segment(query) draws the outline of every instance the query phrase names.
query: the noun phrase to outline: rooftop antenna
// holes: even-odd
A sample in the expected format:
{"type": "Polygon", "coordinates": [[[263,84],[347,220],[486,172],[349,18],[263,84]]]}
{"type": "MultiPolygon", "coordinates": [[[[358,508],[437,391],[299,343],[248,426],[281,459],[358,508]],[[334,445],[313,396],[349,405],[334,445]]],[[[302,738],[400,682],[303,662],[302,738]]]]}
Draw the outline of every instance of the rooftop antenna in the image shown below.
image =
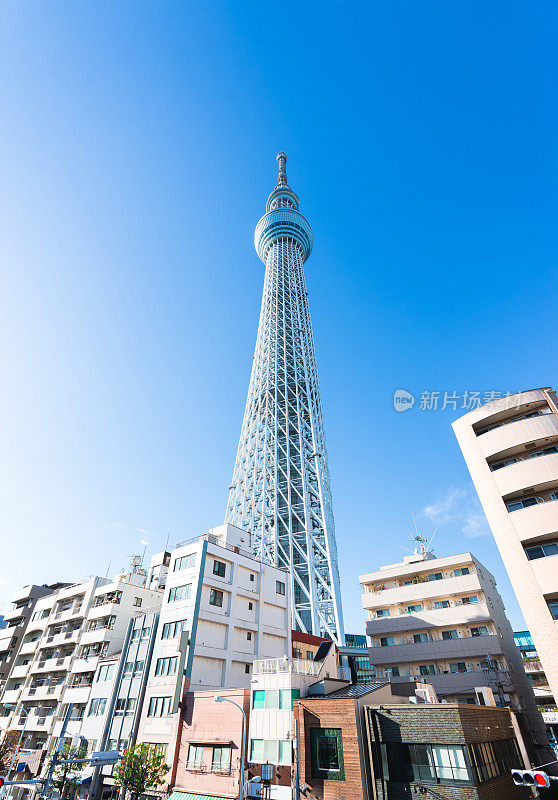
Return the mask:
{"type": "Polygon", "coordinates": [[[169,530],[167,537],[164,550],[166,553],[168,550],[168,546],[171,533],[169,530]]]}
{"type": "Polygon", "coordinates": [[[106,578],[108,578],[109,571],[112,563],[112,557],[109,561],[106,572],[105,577],[106,578]]]}

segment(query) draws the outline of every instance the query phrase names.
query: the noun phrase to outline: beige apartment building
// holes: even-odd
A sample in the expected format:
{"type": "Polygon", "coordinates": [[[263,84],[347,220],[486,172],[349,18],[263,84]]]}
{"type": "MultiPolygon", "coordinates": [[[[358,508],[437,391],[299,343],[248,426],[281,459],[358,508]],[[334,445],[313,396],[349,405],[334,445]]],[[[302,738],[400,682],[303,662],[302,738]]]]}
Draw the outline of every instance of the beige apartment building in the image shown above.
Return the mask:
{"type": "Polygon", "coordinates": [[[558,552],[558,429],[558,402],[555,392],[549,387],[519,393],[477,408],[454,422],[453,428],[532,637],[553,695],[558,698],[558,561],[552,559],[558,552]]]}
{"type": "Polygon", "coordinates": [[[399,563],[385,566],[374,572],[359,577],[363,588],[362,603],[367,615],[366,632],[369,639],[369,656],[378,678],[415,677],[431,684],[439,698],[451,702],[490,704],[493,700],[500,705],[508,705],[527,716],[535,743],[541,747],[548,747],[542,718],[537,708],[531,684],[525,673],[521,656],[515,644],[512,630],[493,576],[470,552],[439,558],[422,548],[399,563]]]}

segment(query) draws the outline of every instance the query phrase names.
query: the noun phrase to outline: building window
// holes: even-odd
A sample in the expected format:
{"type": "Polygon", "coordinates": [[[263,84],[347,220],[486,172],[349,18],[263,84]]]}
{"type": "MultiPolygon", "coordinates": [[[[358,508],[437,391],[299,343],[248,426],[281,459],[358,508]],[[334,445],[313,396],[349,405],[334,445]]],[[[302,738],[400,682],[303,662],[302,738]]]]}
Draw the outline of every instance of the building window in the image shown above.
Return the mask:
{"type": "Polygon", "coordinates": [[[246,634],[246,637],[248,641],[251,641],[252,639],[252,632],[248,631],[246,634]]]}
{"type": "Polygon", "coordinates": [[[253,602],[249,601],[248,604],[248,610],[253,610],[253,602]]]}
{"type": "Polygon", "coordinates": [[[196,558],[196,552],[188,555],[183,556],[176,559],[173,566],[173,571],[179,571],[187,568],[194,567],[196,558]]]}
{"type": "Polygon", "coordinates": [[[464,746],[458,745],[407,744],[399,742],[387,742],[380,745],[383,775],[385,779],[400,783],[409,783],[413,781],[421,781],[441,783],[471,783],[465,758],[464,746]]]}
{"type": "Polygon", "coordinates": [[[140,597],[135,597],[134,600],[134,604],[133,602],[134,607],[141,607],[142,603],[142,598],[140,597]]]}
{"type": "Polygon", "coordinates": [[[279,690],[279,708],[284,710],[285,709],[292,709],[293,705],[293,701],[300,698],[300,689],[287,689],[285,690],[279,690]]]}
{"type": "Polygon", "coordinates": [[[414,643],[428,642],[431,641],[431,636],[427,633],[418,633],[420,634],[415,634],[413,635],[413,639],[414,643]]]}
{"type": "Polygon", "coordinates": [[[174,657],[160,658],[157,660],[155,674],[157,676],[162,676],[175,674],[177,670],[178,657],[174,657]]]}
{"type": "Polygon", "coordinates": [[[448,600],[442,600],[440,601],[435,601],[435,608],[436,610],[450,607],[450,601],[448,600]]]}
{"type": "Polygon", "coordinates": [[[96,682],[105,682],[112,679],[114,672],[115,668],[115,664],[108,664],[102,665],[99,668],[96,679],[96,682]]]}
{"type": "Polygon", "coordinates": [[[509,774],[512,769],[523,767],[516,739],[504,739],[485,743],[468,744],[469,757],[476,784],[481,784],[503,775],[509,774]]]}
{"type": "Polygon", "coordinates": [[[396,677],[400,677],[400,671],[398,666],[392,666],[390,667],[386,667],[385,670],[386,677],[390,678],[396,677]]]}
{"type": "Polygon", "coordinates": [[[518,462],[517,458],[513,457],[508,459],[503,460],[492,463],[490,466],[491,471],[495,471],[502,468],[512,464],[518,462]]]}
{"type": "Polygon", "coordinates": [[[163,626],[161,639],[169,639],[178,637],[182,632],[185,628],[186,620],[180,620],[175,622],[165,623],[163,626]]]}
{"type": "Polygon", "coordinates": [[[212,771],[225,773],[230,771],[231,755],[231,746],[219,746],[213,748],[212,763],[212,771]]]}
{"type": "Polygon", "coordinates": [[[189,599],[191,595],[192,584],[188,584],[180,586],[171,588],[169,592],[168,602],[178,601],[184,599],[189,599]]]}
{"type": "Polygon", "coordinates": [[[467,596],[463,597],[461,601],[463,605],[471,604],[475,604],[479,602],[478,596],[474,595],[475,596],[467,596]]]}
{"type": "Polygon", "coordinates": [[[285,583],[280,581],[276,581],[276,593],[281,595],[285,595],[286,589],[285,583]]]}
{"type": "Polygon", "coordinates": [[[255,578],[255,575],[251,573],[250,576],[250,581],[253,582],[254,582],[255,578]]]}
{"type": "Polygon", "coordinates": [[[223,592],[219,590],[214,589],[210,589],[209,604],[219,607],[223,607],[223,592]]]}
{"type": "Polygon", "coordinates": [[[144,661],[130,661],[126,662],[124,670],[124,677],[129,677],[133,674],[135,675],[139,674],[143,671],[144,665],[144,661]]]}
{"type": "Polygon", "coordinates": [[[443,579],[443,573],[439,572],[435,573],[432,573],[427,576],[428,581],[432,581],[439,580],[443,579]]]}
{"type": "Polygon", "coordinates": [[[389,617],[390,613],[389,609],[378,609],[376,612],[376,617],[380,618],[383,617],[389,617]]]}
{"type": "Polygon", "coordinates": [[[264,739],[252,739],[251,741],[250,758],[250,762],[263,763],[264,743],[264,739]]]}
{"type": "Polygon", "coordinates": [[[246,674],[250,674],[250,664],[245,664],[245,672],[246,674]]]}
{"type": "Polygon", "coordinates": [[[553,618],[553,619],[557,620],[558,618],[558,603],[556,602],[549,602],[548,605],[550,611],[553,618]]]}
{"type": "Polygon", "coordinates": [[[265,709],[277,709],[279,702],[279,691],[276,689],[266,689],[265,692],[265,709]]]}
{"type": "Polygon", "coordinates": [[[127,699],[118,699],[116,703],[115,710],[115,715],[120,716],[126,714],[130,714],[134,712],[136,704],[136,698],[129,698],[127,699]]]}
{"type": "Polygon", "coordinates": [[[423,608],[422,604],[418,604],[414,605],[411,605],[407,607],[407,612],[410,613],[415,613],[420,612],[424,609],[423,608]]]}
{"type": "Polygon", "coordinates": [[[311,740],[311,765],[312,777],[317,779],[341,781],[345,780],[341,729],[329,728],[330,729],[310,728],[311,740]]]}
{"type": "Polygon", "coordinates": [[[484,626],[476,626],[478,627],[473,627],[469,630],[471,630],[471,635],[474,637],[485,636],[489,635],[488,627],[484,626]]]}
{"type": "Polygon", "coordinates": [[[309,660],[313,660],[314,654],[311,652],[313,651],[306,651],[306,659],[309,660]]]}
{"type": "Polygon", "coordinates": [[[454,571],[454,575],[455,577],[469,575],[470,571],[469,567],[462,567],[464,568],[459,568],[455,570],[454,571]]]}
{"type": "Polygon", "coordinates": [[[204,748],[202,745],[198,745],[190,744],[188,754],[187,768],[191,770],[200,770],[203,766],[203,756],[204,748]]]}
{"type": "Polygon", "coordinates": [[[107,698],[96,698],[91,701],[89,708],[88,716],[100,716],[104,713],[106,706],[107,698]]]}
{"type": "Polygon", "coordinates": [[[553,541],[551,542],[547,542],[534,546],[526,547],[526,552],[528,560],[533,560],[545,557],[549,557],[558,554],[558,541],[553,541]]]}
{"type": "Polygon", "coordinates": [[[158,717],[169,716],[171,713],[171,696],[167,697],[151,697],[148,710],[148,717],[158,717]]]}
{"type": "Polygon", "coordinates": [[[395,644],[394,639],[394,637],[390,636],[386,637],[381,637],[380,640],[380,646],[384,647],[387,646],[392,646],[395,644]]]}
{"type": "Polygon", "coordinates": [[[420,665],[419,668],[420,675],[435,675],[436,673],[436,668],[434,664],[428,664],[424,665],[420,665]]]}
{"type": "Polygon", "coordinates": [[[443,640],[447,640],[458,639],[459,635],[457,630],[450,630],[446,631],[442,631],[442,638],[443,640]]]}
{"type": "Polygon", "coordinates": [[[213,574],[220,577],[225,577],[226,569],[226,564],[223,562],[214,559],[213,564],[213,574]]]}
{"type": "Polygon", "coordinates": [[[265,690],[254,690],[252,694],[253,700],[252,706],[254,710],[261,709],[265,708],[265,690]]]}
{"type": "Polygon", "coordinates": [[[450,663],[450,672],[453,673],[463,673],[468,671],[467,666],[465,662],[453,662],[455,663],[450,663]]]}
{"type": "Polygon", "coordinates": [[[532,496],[530,497],[524,498],[517,500],[506,501],[506,506],[509,512],[511,512],[532,506],[538,504],[538,500],[537,497],[532,496]]]}
{"type": "Polygon", "coordinates": [[[301,659],[302,657],[302,653],[301,649],[297,648],[293,648],[293,658],[301,659]]]}

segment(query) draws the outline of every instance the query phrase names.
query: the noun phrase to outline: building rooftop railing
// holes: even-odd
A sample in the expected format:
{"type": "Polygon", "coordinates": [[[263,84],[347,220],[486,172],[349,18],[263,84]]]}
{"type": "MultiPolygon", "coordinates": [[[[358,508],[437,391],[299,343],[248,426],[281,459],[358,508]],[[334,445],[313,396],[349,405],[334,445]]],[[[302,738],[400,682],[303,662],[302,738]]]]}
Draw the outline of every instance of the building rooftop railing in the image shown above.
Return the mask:
{"type": "Polygon", "coordinates": [[[175,549],[184,547],[196,543],[201,540],[207,541],[219,547],[241,555],[253,561],[275,567],[286,572],[288,568],[277,567],[273,561],[269,559],[262,559],[258,558],[250,551],[245,550],[237,546],[228,544],[212,534],[207,533],[193,538],[176,543],[175,549]]]}
{"type": "Polygon", "coordinates": [[[257,660],[253,662],[253,674],[271,674],[286,673],[318,676],[323,662],[317,663],[310,660],[293,658],[277,658],[271,659],[257,660]]]}

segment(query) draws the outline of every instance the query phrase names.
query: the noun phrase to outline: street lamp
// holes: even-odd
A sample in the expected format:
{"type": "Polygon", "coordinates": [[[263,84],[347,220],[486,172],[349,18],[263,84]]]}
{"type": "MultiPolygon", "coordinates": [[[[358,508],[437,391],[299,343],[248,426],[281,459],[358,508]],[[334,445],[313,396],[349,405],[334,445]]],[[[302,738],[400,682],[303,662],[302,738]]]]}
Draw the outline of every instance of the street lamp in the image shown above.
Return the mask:
{"type": "Polygon", "coordinates": [[[241,751],[241,764],[240,787],[240,795],[239,793],[240,800],[243,800],[244,792],[244,781],[245,759],[246,726],[246,716],[242,707],[234,701],[226,697],[220,696],[215,696],[215,702],[229,702],[238,708],[241,712],[243,716],[242,742],[241,751]]]}
{"type": "MultiPolygon", "coordinates": [[[[29,713],[23,706],[19,706],[15,704],[6,703],[4,706],[6,708],[17,709],[21,712],[25,713],[25,720],[20,736],[17,747],[15,751],[8,770],[6,776],[5,781],[9,780],[10,773],[14,765],[15,761],[18,756],[20,750],[23,737],[26,727],[28,719],[29,713]]],[[[0,795],[0,799],[3,797],[5,788],[3,785],[0,795]]]]}

